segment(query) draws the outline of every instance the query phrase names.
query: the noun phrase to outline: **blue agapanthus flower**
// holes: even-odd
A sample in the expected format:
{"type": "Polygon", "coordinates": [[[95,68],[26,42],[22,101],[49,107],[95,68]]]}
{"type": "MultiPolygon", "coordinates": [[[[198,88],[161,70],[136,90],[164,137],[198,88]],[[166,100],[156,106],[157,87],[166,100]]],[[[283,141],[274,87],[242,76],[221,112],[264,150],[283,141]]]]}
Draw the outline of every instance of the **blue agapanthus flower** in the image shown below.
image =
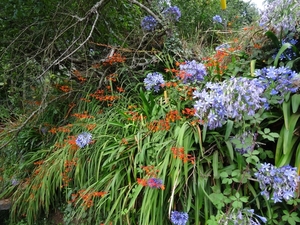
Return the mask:
{"type": "Polygon", "coordinates": [[[154,31],[157,25],[157,23],[156,19],[152,16],[145,16],[142,20],[141,22],[141,26],[143,30],[147,32],[154,31]]]}
{"type": "Polygon", "coordinates": [[[155,92],[158,92],[162,84],[166,83],[165,82],[163,78],[162,74],[161,74],[157,72],[153,72],[155,73],[151,73],[147,74],[146,78],[144,80],[144,84],[147,91],[151,90],[153,88],[155,92]]]}
{"type": "Polygon", "coordinates": [[[233,209],[232,211],[227,213],[222,216],[218,222],[220,223],[218,224],[225,224],[244,225],[261,225],[261,222],[266,223],[267,221],[267,219],[266,218],[255,213],[253,209],[233,209]]]}
{"type": "Polygon", "coordinates": [[[149,178],[147,182],[147,185],[151,188],[158,189],[162,189],[164,188],[163,181],[161,179],[155,178],[149,178]]]}
{"type": "Polygon", "coordinates": [[[217,23],[222,23],[222,19],[220,15],[216,15],[213,17],[213,21],[217,23]]]}
{"type": "Polygon", "coordinates": [[[220,51],[230,48],[230,45],[227,43],[223,43],[225,44],[222,44],[216,47],[215,49],[216,51],[220,51]]]}
{"type": "Polygon", "coordinates": [[[178,21],[181,16],[181,12],[179,8],[176,6],[172,6],[170,7],[169,7],[162,12],[165,18],[169,20],[174,22],[178,21]]]}
{"type": "Polygon", "coordinates": [[[260,18],[259,25],[265,29],[268,30],[272,29],[277,35],[290,31],[297,31],[298,21],[299,16],[300,18],[299,1],[287,0],[275,0],[265,5],[264,9],[260,13],[260,18]]]}
{"type": "Polygon", "coordinates": [[[11,181],[12,186],[16,186],[21,182],[17,179],[13,178],[11,181]]]}
{"type": "Polygon", "coordinates": [[[84,132],[80,134],[79,134],[76,140],[76,145],[81,148],[82,148],[88,145],[92,140],[92,134],[88,132],[84,132]]]}
{"type": "Polygon", "coordinates": [[[184,212],[174,211],[171,212],[171,216],[170,218],[171,222],[175,225],[185,225],[187,223],[188,219],[188,213],[184,212]]]}
{"type": "MultiPolygon", "coordinates": [[[[297,55],[293,50],[291,45],[290,47],[283,52],[279,57],[280,60],[286,60],[284,59],[290,60],[294,59],[297,55]]],[[[284,38],[281,43],[283,45],[287,43],[291,44],[292,45],[296,45],[298,42],[298,40],[291,38],[284,38]]],[[[278,49],[277,53],[273,55],[274,60],[277,55],[279,50],[280,49],[278,49]]]]}
{"type": "Polygon", "coordinates": [[[187,83],[200,82],[204,80],[204,76],[208,75],[207,74],[206,68],[204,65],[204,64],[196,62],[197,61],[193,60],[191,61],[187,61],[183,64],[180,65],[180,77],[183,81],[183,83],[187,83]]]}
{"type": "Polygon", "coordinates": [[[256,145],[256,142],[257,134],[253,133],[249,131],[246,131],[241,134],[235,135],[234,137],[230,138],[230,141],[233,145],[234,150],[240,153],[241,154],[245,154],[245,153],[253,151],[256,145]]]}
{"type": "Polygon", "coordinates": [[[268,99],[269,103],[276,104],[281,104],[284,100],[285,95],[289,93],[289,92],[294,93],[298,90],[298,87],[295,87],[294,82],[298,79],[298,74],[294,71],[287,67],[282,66],[278,68],[277,68],[273,66],[269,67],[266,67],[255,71],[255,74],[262,84],[266,90],[267,90],[271,97],[269,98],[268,99]]]}
{"type": "Polygon", "coordinates": [[[260,193],[268,199],[272,196],[271,198],[274,202],[274,203],[278,202],[282,202],[283,199],[287,201],[295,197],[295,193],[300,179],[296,167],[292,167],[288,165],[278,168],[273,165],[269,163],[263,163],[258,170],[254,175],[259,183],[260,188],[262,191],[260,193]]]}
{"type": "Polygon", "coordinates": [[[258,79],[252,79],[241,77],[235,77],[219,83],[214,83],[208,82],[205,84],[205,88],[200,91],[196,90],[193,94],[196,100],[194,106],[196,111],[195,115],[208,126],[209,129],[214,129],[221,126],[229,119],[233,119],[236,121],[241,121],[244,116],[254,116],[257,110],[264,107],[264,105],[267,100],[262,96],[265,89],[258,79]]]}

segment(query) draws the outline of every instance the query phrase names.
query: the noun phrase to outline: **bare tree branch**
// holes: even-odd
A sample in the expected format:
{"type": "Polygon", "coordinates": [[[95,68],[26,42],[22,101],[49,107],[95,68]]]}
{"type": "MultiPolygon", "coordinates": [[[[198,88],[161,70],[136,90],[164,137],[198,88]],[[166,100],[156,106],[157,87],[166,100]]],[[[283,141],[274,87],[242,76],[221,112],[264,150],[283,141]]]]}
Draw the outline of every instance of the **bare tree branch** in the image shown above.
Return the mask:
{"type": "Polygon", "coordinates": [[[129,0],[130,2],[137,5],[143,9],[151,15],[162,25],[163,25],[163,23],[161,19],[153,12],[147,7],[141,3],[135,0],[129,0]]]}
{"type": "Polygon", "coordinates": [[[72,17],[76,18],[78,24],[78,21],[82,22],[80,21],[88,20],[94,13],[96,16],[96,18],[95,18],[91,29],[88,35],[83,42],[80,43],[78,47],[74,49],[71,53],[68,53],[70,49],[77,41],[78,40],[73,41],[71,45],[56,59],[36,78],[39,79],[43,76],[54,66],[59,64],[71,56],[79,50],[83,45],[87,43],[93,33],[94,30],[97,22],[99,18],[99,14],[98,11],[99,7],[103,5],[108,0],[102,0],[100,1],[99,1],[89,10],[83,18],[76,16],[73,15],[72,17]]]}

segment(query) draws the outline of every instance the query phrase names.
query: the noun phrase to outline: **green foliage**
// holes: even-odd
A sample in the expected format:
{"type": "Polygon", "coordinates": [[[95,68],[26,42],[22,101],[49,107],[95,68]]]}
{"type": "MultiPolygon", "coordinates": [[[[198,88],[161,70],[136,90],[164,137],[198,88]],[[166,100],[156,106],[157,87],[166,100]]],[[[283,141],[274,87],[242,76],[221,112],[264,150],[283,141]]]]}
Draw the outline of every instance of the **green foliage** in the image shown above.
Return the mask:
{"type": "MultiPolygon", "coordinates": [[[[297,166],[300,163],[299,158],[299,139],[297,134],[295,134],[295,131],[299,125],[298,102],[299,101],[294,99],[298,97],[298,94],[296,94],[295,97],[293,96],[286,101],[283,102],[282,107],[284,120],[284,124],[281,129],[279,138],[277,143],[275,157],[275,165],[282,166],[288,164],[293,164],[297,166]]],[[[299,170],[299,165],[298,168],[299,170]]]]}
{"type": "MultiPolygon", "coordinates": [[[[248,224],[253,220],[259,220],[259,214],[268,219],[268,224],[298,224],[299,220],[299,194],[289,201],[274,204],[260,195],[261,190],[254,175],[257,165],[264,162],[271,163],[278,167],[290,164],[300,170],[299,115],[300,93],[286,95],[283,104],[271,105],[270,110],[260,109],[252,116],[246,116],[239,121],[229,118],[224,126],[211,130],[194,115],[193,107],[194,103],[193,91],[204,87],[207,82],[221,82],[232,77],[253,77],[255,68],[261,68],[267,65],[289,65],[295,69],[297,59],[279,62],[279,56],[287,51],[291,45],[281,45],[277,36],[271,32],[265,33],[254,25],[237,30],[252,22],[257,12],[245,2],[238,0],[227,1],[227,11],[220,11],[219,1],[171,1],[181,9],[182,17],[174,24],[161,24],[157,30],[147,33],[139,29],[142,17],[153,12],[159,19],[163,17],[157,6],[147,1],[127,1],[123,0],[78,2],[60,1],[45,2],[23,1],[18,5],[8,0],[0,3],[2,7],[0,29],[5,30],[1,45],[0,94],[1,100],[0,111],[0,198],[11,198],[13,202],[9,224],[39,224],[42,219],[49,217],[53,209],[58,209],[64,214],[63,223],[68,224],[170,224],[170,214],[173,210],[187,212],[189,216],[188,224],[226,224],[235,221],[240,224],[248,224]],[[202,83],[183,83],[179,78],[179,63],[195,58],[206,64],[208,74],[202,83]],[[148,72],[161,72],[166,82],[158,93],[145,91],[143,80],[148,72]],[[76,143],[76,138],[83,132],[90,132],[93,140],[81,149],[76,143]],[[226,20],[224,24],[212,24],[212,16],[219,14],[226,20]],[[224,42],[231,44],[228,50],[215,51],[215,47],[224,42]],[[154,185],[148,182],[152,177],[163,182],[154,185]],[[275,47],[280,48],[276,58],[272,57],[275,47]],[[194,43],[203,34],[200,47],[194,43]],[[241,140],[239,135],[252,134],[241,140]]],[[[297,46],[291,48],[298,54],[297,46]]]]}

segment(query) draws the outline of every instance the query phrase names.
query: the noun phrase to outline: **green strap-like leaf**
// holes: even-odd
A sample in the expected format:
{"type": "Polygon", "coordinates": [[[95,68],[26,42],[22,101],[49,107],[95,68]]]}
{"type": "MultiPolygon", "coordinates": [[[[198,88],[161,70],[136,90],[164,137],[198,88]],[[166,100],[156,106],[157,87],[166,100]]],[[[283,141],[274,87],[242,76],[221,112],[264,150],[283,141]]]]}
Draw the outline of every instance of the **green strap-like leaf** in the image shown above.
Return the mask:
{"type": "Polygon", "coordinates": [[[227,120],[226,129],[225,136],[225,140],[228,140],[229,136],[231,133],[233,125],[233,121],[231,120],[227,120]]]}
{"type": "Polygon", "coordinates": [[[284,119],[285,128],[288,129],[289,129],[289,120],[291,112],[289,111],[291,111],[290,108],[290,103],[291,105],[290,101],[286,102],[284,101],[282,106],[284,119]]]}
{"type": "Polygon", "coordinates": [[[282,155],[283,147],[284,134],[285,126],[283,126],[280,132],[280,135],[277,142],[275,154],[275,165],[277,165],[278,164],[280,159],[282,155]]]}
{"type": "Polygon", "coordinates": [[[219,168],[218,163],[219,165],[218,160],[219,154],[218,156],[218,151],[215,151],[213,155],[213,165],[212,163],[213,169],[213,174],[215,179],[218,179],[219,177],[219,170],[218,166],[219,168]]]}
{"type": "Polygon", "coordinates": [[[274,61],[274,66],[276,67],[278,66],[278,62],[281,55],[284,51],[292,47],[293,46],[289,43],[286,43],[282,45],[277,54],[274,61]]]}
{"type": "Polygon", "coordinates": [[[292,112],[295,113],[296,113],[300,105],[300,94],[294,94],[294,96],[293,94],[291,98],[292,108],[292,112]]]}
{"type": "Polygon", "coordinates": [[[280,47],[280,43],[277,37],[273,32],[269,31],[268,31],[264,34],[273,41],[274,45],[278,48],[280,47]]]}
{"type": "Polygon", "coordinates": [[[292,145],[292,139],[294,136],[294,130],[300,116],[300,114],[292,114],[289,121],[289,128],[284,131],[283,151],[283,154],[288,154],[291,150],[293,146],[292,145]]]}

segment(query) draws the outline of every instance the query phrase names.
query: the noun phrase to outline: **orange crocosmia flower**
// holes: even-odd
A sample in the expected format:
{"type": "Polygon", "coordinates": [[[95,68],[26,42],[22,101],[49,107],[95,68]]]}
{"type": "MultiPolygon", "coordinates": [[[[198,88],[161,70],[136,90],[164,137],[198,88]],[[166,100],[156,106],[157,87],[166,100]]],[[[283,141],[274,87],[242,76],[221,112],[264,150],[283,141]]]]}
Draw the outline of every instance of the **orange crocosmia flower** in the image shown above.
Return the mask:
{"type": "Polygon", "coordinates": [[[172,87],[176,87],[177,85],[177,83],[175,82],[167,82],[163,84],[161,84],[161,87],[168,87],[166,88],[172,87]]]}
{"type": "Polygon", "coordinates": [[[87,130],[91,131],[92,130],[96,127],[96,124],[87,124],[86,126],[87,130]]]}
{"type": "Polygon", "coordinates": [[[86,111],[83,113],[75,113],[71,115],[80,119],[95,118],[92,116],[87,114],[89,113],[86,111]]]}
{"type": "Polygon", "coordinates": [[[55,134],[57,131],[57,129],[55,128],[51,128],[49,131],[50,133],[55,134]]]}
{"type": "Polygon", "coordinates": [[[138,107],[135,105],[130,105],[129,104],[128,109],[133,109],[138,107]]]}
{"type": "Polygon", "coordinates": [[[44,160],[40,160],[33,163],[35,165],[40,165],[44,163],[44,160]]]}
{"type": "Polygon", "coordinates": [[[94,191],[93,196],[98,197],[102,197],[107,194],[107,192],[103,192],[101,191],[99,192],[95,192],[94,191]]]}
{"type": "Polygon", "coordinates": [[[128,144],[128,140],[126,138],[122,138],[121,143],[121,144],[126,145],[128,144]]]}
{"type": "Polygon", "coordinates": [[[77,137],[75,136],[70,136],[69,135],[68,140],[66,140],[69,145],[71,145],[71,149],[76,150],[79,148],[76,143],[76,141],[77,137]]]}
{"type": "Polygon", "coordinates": [[[121,93],[126,91],[121,87],[117,87],[117,91],[121,93]]]}
{"type": "Polygon", "coordinates": [[[94,69],[100,68],[100,64],[98,63],[94,64],[92,64],[92,68],[96,68],[94,69]]]}
{"type": "Polygon", "coordinates": [[[178,111],[176,110],[171,110],[171,111],[167,113],[166,117],[166,121],[176,122],[174,121],[179,120],[181,119],[181,116],[180,116],[178,111]]]}
{"type": "Polygon", "coordinates": [[[192,108],[186,108],[182,110],[182,112],[185,116],[186,114],[186,117],[190,117],[194,116],[195,112],[196,114],[196,109],[192,108]]]}
{"type": "Polygon", "coordinates": [[[62,85],[64,86],[60,86],[59,89],[64,92],[70,92],[72,89],[68,86],[66,85],[62,85]]]}
{"type": "Polygon", "coordinates": [[[72,71],[72,72],[81,83],[86,81],[87,79],[82,76],[80,72],[81,71],[75,70],[72,71]]]}
{"type": "Polygon", "coordinates": [[[179,71],[173,68],[171,69],[166,68],[165,71],[168,72],[175,73],[179,71]]]}
{"type": "Polygon", "coordinates": [[[157,120],[159,121],[155,120],[157,121],[151,121],[148,125],[148,129],[153,132],[162,131],[166,131],[170,129],[170,125],[168,120],[157,120]]]}
{"type": "Polygon", "coordinates": [[[114,53],[114,54],[106,59],[103,63],[103,65],[107,66],[108,65],[113,65],[115,63],[121,63],[125,62],[126,58],[127,57],[120,56],[122,55],[118,53],[114,53]]]}
{"type": "Polygon", "coordinates": [[[148,166],[142,166],[141,168],[145,171],[147,176],[154,177],[156,177],[159,171],[160,170],[158,170],[152,165],[148,166]]]}
{"type": "Polygon", "coordinates": [[[174,158],[178,158],[184,162],[184,163],[191,162],[193,165],[194,163],[195,157],[189,154],[187,154],[184,152],[184,148],[182,147],[172,147],[171,150],[174,156],[174,158]]]}
{"type": "Polygon", "coordinates": [[[147,180],[145,179],[137,178],[137,183],[140,185],[145,186],[143,187],[147,186],[147,180]]]}
{"type": "Polygon", "coordinates": [[[256,49],[260,49],[261,47],[262,46],[256,43],[254,45],[255,50],[256,49]]]}
{"type": "Polygon", "coordinates": [[[106,79],[113,82],[117,81],[117,79],[116,79],[118,76],[118,74],[111,74],[107,76],[106,75],[106,79]]]}

